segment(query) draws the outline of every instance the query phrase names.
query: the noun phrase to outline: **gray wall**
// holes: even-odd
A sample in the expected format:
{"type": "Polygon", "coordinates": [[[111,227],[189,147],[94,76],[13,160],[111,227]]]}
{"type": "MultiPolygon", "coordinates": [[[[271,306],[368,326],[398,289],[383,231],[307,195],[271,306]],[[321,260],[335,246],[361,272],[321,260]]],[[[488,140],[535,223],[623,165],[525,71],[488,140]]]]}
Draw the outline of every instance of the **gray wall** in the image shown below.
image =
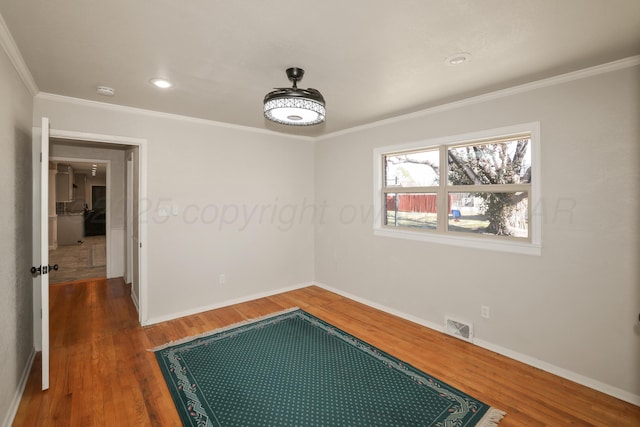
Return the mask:
{"type": "Polygon", "coordinates": [[[42,116],[50,117],[52,129],[141,138],[147,139],[147,193],[140,210],[149,238],[143,243],[148,255],[148,320],[152,322],[175,317],[247,297],[273,292],[279,289],[311,283],[313,279],[313,262],[314,144],[309,140],[177,117],[47,96],[37,96],[34,105],[34,122],[38,127],[42,116]],[[177,215],[160,216],[158,210],[164,206],[177,209],[177,215]],[[225,274],[227,283],[219,284],[219,274],[225,274]]]}
{"type": "Polygon", "coordinates": [[[31,266],[32,254],[31,212],[32,206],[32,160],[31,137],[33,98],[22,82],[4,51],[0,47],[0,212],[0,362],[0,375],[3,385],[0,389],[0,425],[14,408],[11,407],[21,378],[33,353],[33,326],[32,305],[33,283],[29,270],[31,266]]]}
{"type": "Polygon", "coordinates": [[[640,70],[638,66],[608,73],[451,108],[358,129],[324,138],[316,146],[316,202],[328,204],[323,224],[317,226],[315,234],[315,277],[318,282],[432,324],[442,325],[446,314],[474,322],[477,339],[540,364],[557,367],[569,374],[639,401],[640,389],[640,330],[637,318],[640,311],[640,230],[638,218],[640,187],[640,70]],[[372,215],[367,215],[373,202],[373,148],[536,121],[541,123],[541,143],[542,205],[534,208],[542,217],[542,256],[510,254],[374,236],[372,215]],[[480,318],[480,305],[491,306],[491,319],[480,318]],[[364,209],[364,217],[351,218],[352,208],[364,209]],[[348,209],[348,215],[340,216],[342,209],[348,209]]]}
{"type": "Polygon", "coordinates": [[[511,94],[414,115],[321,138],[317,142],[203,122],[49,97],[35,97],[34,124],[46,115],[57,129],[145,138],[148,142],[148,193],[142,211],[148,212],[148,290],[149,318],[159,320],[313,280],[429,324],[442,325],[445,314],[474,322],[477,341],[613,394],[637,401],[640,395],[640,344],[637,317],[640,310],[638,202],[639,168],[639,71],[637,66],[511,94]],[[543,223],[541,256],[520,255],[377,237],[372,232],[373,148],[514,125],[539,120],[541,128],[542,205],[535,208],[543,223]],[[157,216],[162,203],[177,207],[178,215],[164,218],[157,216]],[[359,216],[349,221],[340,220],[340,211],[346,207],[359,209],[359,216]],[[323,214],[314,226],[309,215],[314,203],[323,214]],[[491,319],[480,319],[480,305],[491,307],[491,319]],[[218,274],[227,275],[227,284],[219,285],[218,274]],[[248,223],[242,215],[257,213],[248,223]],[[297,217],[291,222],[287,216],[296,210],[297,217]]]}

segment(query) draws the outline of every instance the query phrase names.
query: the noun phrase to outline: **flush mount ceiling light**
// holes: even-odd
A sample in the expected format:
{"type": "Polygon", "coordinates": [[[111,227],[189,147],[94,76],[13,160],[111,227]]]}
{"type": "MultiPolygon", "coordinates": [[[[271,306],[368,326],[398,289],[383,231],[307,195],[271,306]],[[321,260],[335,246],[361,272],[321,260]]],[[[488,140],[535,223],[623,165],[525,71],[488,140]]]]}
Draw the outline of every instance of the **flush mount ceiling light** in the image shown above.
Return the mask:
{"type": "Polygon", "coordinates": [[[172,87],[173,85],[171,82],[165,79],[159,78],[154,78],[150,80],[150,83],[155,86],[162,89],[166,89],[172,87]]]}
{"type": "Polygon", "coordinates": [[[115,92],[116,91],[112,88],[107,86],[98,86],[96,91],[97,91],[98,94],[104,96],[114,96],[115,92]]]}
{"type": "Polygon", "coordinates": [[[462,52],[461,53],[457,53],[450,56],[445,59],[444,63],[447,65],[453,66],[460,65],[464,63],[470,62],[472,58],[472,56],[470,53],[462,52]]]}
{"type": "Polygon", "coordinates": [[[324,122],[325,118],[325,101],[321,93],[315,89],[301,89],[297,87],[297,82],[303,79],[304,69],[292,67],[286,70],[287,77],[293,84],[293,88],[277,88],[273,91],[267,94],[264,99],[264,115],[268,120],[285,125],[302,126],[315,125],[324,122]]]}

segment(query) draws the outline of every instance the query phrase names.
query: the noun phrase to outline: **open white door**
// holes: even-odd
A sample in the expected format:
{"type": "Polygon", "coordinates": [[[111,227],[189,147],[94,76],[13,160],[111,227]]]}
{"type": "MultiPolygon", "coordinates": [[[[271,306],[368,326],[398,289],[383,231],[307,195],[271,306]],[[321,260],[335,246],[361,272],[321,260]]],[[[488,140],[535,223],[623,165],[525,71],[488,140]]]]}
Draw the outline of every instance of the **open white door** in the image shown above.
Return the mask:
{"type": "Polygon", "coordinates": [[[133,202],[134,192],[134,185],[133,181],[134,177],[134,167],[132,153],[128,153],[126,172],[126,247],[125,282],[133,285],[133,250],[134,240],[133,217],[133,212],[134,206],[133,202]]]}
{"type": "Polygon", "coordinates": [[[40,210],[41,231],[40,240],[41,261],[42,265],[41,284],[42,322],[42,390],[45,390],[49,388],[49,310],[49,278],[48,274],[49,266],[49,246],[48,219],[49,215],[48,208],[48,196],[49,186],[48,182],[49,174],[48,170],[49,166],[49,119],[42,117],[42,123],[41,146],[41,160],[40,171],[41,175],[40,210]]]}
{"type": "MultiPolygon", "coordinates": [[[[58,268],[49,266],[48,199],[49,183],[49,118],[42,118],[41,134],[39,140],[34,142],[34,150],[36,154],[39,148],[39,155],[40,165],[34,165],[34,198],[34,220],[33,229],[38,235],[34,236],[34,266],[32,270],[35,282],[40,288],[41,339],[42,373],[42,390],[49,389],[49,278],[48,273],[51,268],[58,268]]],[[[37,285],[34,291],[37,292],[37,285]]]]}

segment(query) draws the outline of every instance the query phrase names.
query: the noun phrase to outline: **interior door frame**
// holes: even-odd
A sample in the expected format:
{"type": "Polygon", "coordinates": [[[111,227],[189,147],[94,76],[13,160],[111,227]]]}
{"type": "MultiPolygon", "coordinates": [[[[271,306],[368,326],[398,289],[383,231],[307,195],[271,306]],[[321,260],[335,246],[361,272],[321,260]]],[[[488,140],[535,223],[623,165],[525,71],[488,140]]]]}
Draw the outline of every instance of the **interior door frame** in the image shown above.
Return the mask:
{"type": "MultiPolygon", "coordinates": [[[[146,325],[148,321],[148,286],[147,235],[148,213],[146,209],[142,209],[147,197],[147,140],[142,138],[90,133],[51,128],[49,134],[50,139],[91,142],[101,144],[112,144],[136,146],[138,150],[138,204],[141,208],[137,219],[139,224],[138,231],[139,236],[138,259],[139,295],[137,295],[138,320],[141,325],[146,325]]],[[[42,334],[40,318],[40,312],[43,302],[40,297],[40,293],[34,292],[34,346],[37,351],[42,351],[42,334]]],[[[39,236],[34,233],[33,239],[34,251],[40,248],[39,236]]],[[[41,128],[34,127],[34,135],[41,133],[41,128]]],[[[34,186],[40,187],[39,183],[34,182],[34,186]]]]}
{"type": "Polygon", "coordinates": [[[125,245],[126,249],[125,270],[125,279],[126,283],[133,283],[134,276],[133,271],[133,244],[134,240],[133,229],[133,217],[132,213],[134,208],[133,204],[134,190],[134,184],[133,182],[134,174],[133,155],[129,151],[125,159],[126,164],[125,175],[125,190],[126,228],[125,245]]]}
{"type": "MultiPolygon", "coordinates": [[[[108,135],[64,130],[52,128],[50,134],[50,139],[60,139],[74,141],[81,141],[108,144],[126,145],[137,146],[139,150],[138,164],[139,172],[139,179],[138,206],[142,207],[146,199],[147,191],[147,140],[142,138],[108,135]]],[[[147,236],[147,210],[140,209],[138,220],[139,224],[139,280],[138,311],[138,319],[141,325],[146,325],[148,318],[148,310],[147,259],[147,252],[146,248],[147,236]]]]}

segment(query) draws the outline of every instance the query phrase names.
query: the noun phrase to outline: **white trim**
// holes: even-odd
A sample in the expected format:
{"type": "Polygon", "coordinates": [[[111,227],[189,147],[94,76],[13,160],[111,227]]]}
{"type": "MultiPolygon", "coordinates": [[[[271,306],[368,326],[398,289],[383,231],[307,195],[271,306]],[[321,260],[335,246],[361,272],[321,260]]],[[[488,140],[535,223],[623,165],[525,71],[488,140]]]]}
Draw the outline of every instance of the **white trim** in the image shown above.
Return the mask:
{"type": "MultiPolygon", "coordinates": [[[[40,148],[38,144],[40,140],[42,131],[41,127],[33,127],[32,128],[32,170],[31,174],[32,178],[32,206],[32,262],[40,264],[40,255],[39,255],[41,236],[40,224],[38,218],[40,213],[38,208],[43,209],[40,205],[40,181],[39,177],[40,159],[40,148]]],[[[33,306],[32,305],[33,316],[33,344],[36,351],[42,351],[42,324],[40,314],[42,304],[40,288],[41,288],[41,275],[34,277],[33,306]]]]}
{"type": "MultiPolygon", "coordinates": [[[[138,197],[139,203],[147,198],[147,140],[142,138],[118,136],[53,129],[50,132],[50,138],[63,139],[111,144],[134,145],[138,147],[139,185],[139,192],[138,197]]],[[[138,218],[139,224],[139,274],[139,315],[139,321],[141,325],[146,324],[148,313],[148,279],[147,275],[148,267],[147,250],[146,246],[147,242],[147,235],[148,213],[147,211],[141,213],[138,218]]]]}
{"type": "Polygon", "coordinates": [[[252,301],[258,299],[296,290],[311,286],[315,283],[311,282],[294,285],[273,290],[227,300],[218,303],[169,314],[155,317],[150,319],[141,326],[146,326],[172,320],[183,317],[201,313],[208,311],[241,303],[252,301]]]}
{"type": "MultiPolygon", "coordinates": [[[[134,266],[133,257],[134,252],[133,247],[134,242],[133,235],[133,210],[134,185],[133,181],[134,175],[133,153],[128,151],[127,152],[125,175],[125,209],[126,213],[125,222],[126,220],[124,241],[125,250],[125,259],[124,264],[125,272],[124,276],[125,282],[129,284],[133,287],[134,283],[133,264],[134,266]]],[[[135,308],[138,308],[137,303],[135,308]]]]}
{"type": "Polygon", "coordinates": [[[344,291],[322,283],[314,281],[312,285],[317,286],[328,291],[335,293],[344,297],[374,308],[379,310],[399,317],[426,327],[433,330],[446,334],[443,325],[425,320],[421,318],[399,311],[389,307],[344,291]]]}
{"type": "Polygon", "coordinates": [[[14,67],[14,68],[21,78],[24,84],[31,94],[34,97],[39,91],[38,87],[19,50],[1,14],[0,15],[0,46],[2,46],[14,67]]]}
{"type": "Polygon", "coordinates": [[[517,361],[563,378],[619,399],[640,407],[640,395],[636,395],[627,391],[594,379],[554,365],[536,358],[503,347],[480,339],[475,338],[474,344],[517,361]]]}
{"type": "Polygon", "coordinates": [[[136,307],[136,311],[139,312],[139,303],[137,295],[131,290],[130,295],[132,301],[135,307],[136,307]]]}
{"type": "Polygon", "coordinates": [[[542,199],[540,192],[542,187],[540,168],[541,151],[540,122],[531,122],[516,125],[473,132],[375,148],[373,152],[373,210],[374,214],[373,231],[374,236],[398,238],[464,247],[514,253],[528,255],[540,256],[542,245],[542,217],[533,211],[530,217],[531,242],[523,242],[512,239],[473,237],[462,236],[452,233],[419,231],[406,228],[397,228],[383,227],[381,217],[383,210],[382,202],[383,168],[381,157],[388,153],[421,148],[438,147],[454,143],[481,140],[488,138],[498,138],[525,133],[531,133],[532,178],[529,199],[530,206],[537,207],[542,199]]]}
{"type": "Polygon", "coordinates": [[[139,145],[144,144],[148,141],[143,138],[130,137],[90,133],[71,131],[56,129],[51,129],[50,138],[53,139],[66,139],[80,141],[96,142],[112,144],[133,145],[139,145]]]}
{"type": "Polygon", "coordinates": [[[517,254],[526,255],[540,256],[542,246],[539,244],[525,243],[512,240],[493,238],[470,237],[447,235],[407,230],[403,229],[381,228],[374,229],[374,235],[379,237],[398,238],[461,247],[513,253],[517,254]]]}
{"type": "Polygon", "coordinates": [[[539,89],[594,76],[632,67],[640,65],[640,55],[636,55],[631,57],[587,68],[508,88],[436,106],[422,110],[345,129],[319,136],[315,140],[319,142],[328,139],[353,133],[409,120],[477,104],[539,89]]]}
{"type": "Polygon", "coordinates": [[[21,375],[19,383],[4,420],[2,423],[2,427],[9,427],[12,425],[23,395],[35,358],[36,352],[35,348],[32,349],[26,364],[21,375]]]}
{"type": "MultiPolygon", "coordinates": [[[[474,341],[470,344],[495,352],[517,361],[553,374],[635,405],[640,407],[640,396],[602,382],[540,360],[535,358],[474,337],[474,341]]],[[[386,306],[327,285],[319,282],[313,282],[314,285],[347,298],[385,312],[423,326],[441,333],[446,334],[443,326],[420,318],[391,308],[386,306]]]]}
{"type": "Polygon", "coordinates": [[[316,138],[307,136],[295,135],[272,131],[271,130],[205,119],[176,114],[143,109],[141,108],[125,106],[59,95],[44,92],[40,92],[34,96],[38,99],[77,105],[79,106],[97,108],[130,114],[142,115],[162,119],[175,120],[195,124],[219,127],[248,132],[258,133],[266,135],[297,139],[301,141],[314,142],[316,138]]]}

